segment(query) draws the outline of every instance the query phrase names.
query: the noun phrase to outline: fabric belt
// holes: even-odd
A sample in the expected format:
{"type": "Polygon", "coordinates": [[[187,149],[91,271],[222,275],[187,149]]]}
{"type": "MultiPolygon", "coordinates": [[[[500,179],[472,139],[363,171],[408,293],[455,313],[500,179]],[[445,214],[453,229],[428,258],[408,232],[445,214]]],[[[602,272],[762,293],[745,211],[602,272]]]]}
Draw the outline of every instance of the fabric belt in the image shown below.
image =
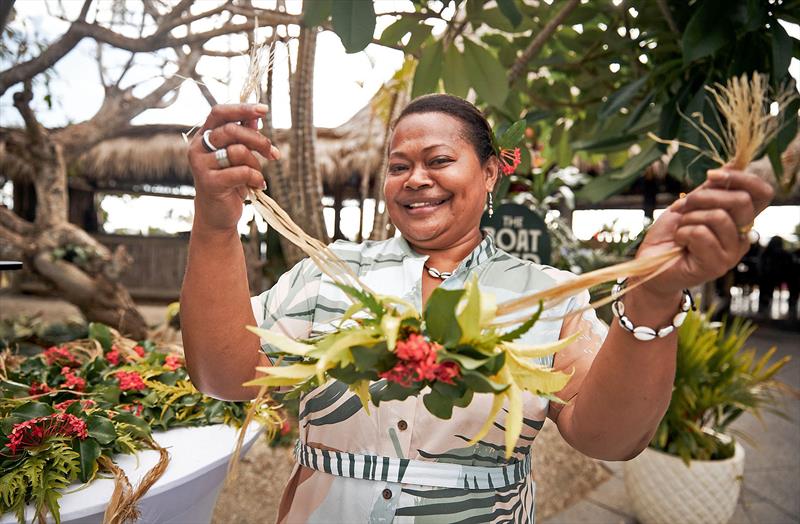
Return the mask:
{"type": "Polygon", "coordinates": [[[531,454],[527,453],[523,460],[497,467],[489,467],[393,458],[384,456],[366,455],[320,449],[303,443],[298,439],[294,451],[296,460],[303,466],[322,472],[343,477],[445,488],[458,488],[472,490],[496,489],[514,485],[527,478],[531,471],[531,454]]]}

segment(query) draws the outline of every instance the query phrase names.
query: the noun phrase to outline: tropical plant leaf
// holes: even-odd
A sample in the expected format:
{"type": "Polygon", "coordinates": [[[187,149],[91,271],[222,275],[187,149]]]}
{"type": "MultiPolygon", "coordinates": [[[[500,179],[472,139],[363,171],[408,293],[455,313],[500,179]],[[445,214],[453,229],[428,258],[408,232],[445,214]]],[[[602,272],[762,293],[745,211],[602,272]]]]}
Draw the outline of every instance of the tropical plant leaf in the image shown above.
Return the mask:
{"type": "Polygon", "coordinates": [[[492,105],[499,107],[503,106],[508,95],[508,86],[505,70],[494,56],[485,48],[466,38],[464,38],[464,60],[466,68],[466,73],[474,89],[481,98],[492,105]]]}
{"type": "Polygon", "coordinates": [[[443,52],[442,41],[437,41],[425,46],[422,51],[414,76],[412,91],[412,99],[424,94],[437,92],[439,83],[440,75],[442,70],[443,52]]]}
{"type": "Polygon", "coordinates": [[[373,3],[359,0],[337,0],[332,3],[331,9],[332,25],[334,31],[340,38],[348,54],[363,51],[372,40],[376,22],[376,17],[373,3]]]}
{"type": "Polygon", "coordinates": [[[303,22],[308,27],[314,27],[320,25],[331,16],[332,10],[333,0],[314,0],[303,3],[303,22]]]}

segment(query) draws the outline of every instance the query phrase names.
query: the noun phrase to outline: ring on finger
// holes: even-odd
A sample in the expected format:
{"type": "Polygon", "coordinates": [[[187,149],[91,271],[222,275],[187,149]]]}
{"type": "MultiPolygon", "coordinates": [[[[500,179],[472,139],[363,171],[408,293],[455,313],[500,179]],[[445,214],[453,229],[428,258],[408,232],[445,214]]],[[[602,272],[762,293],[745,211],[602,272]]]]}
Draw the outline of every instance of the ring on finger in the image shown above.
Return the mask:
{"type": "Polygon", "coordinates": [[[215,152],[219,149],[213,145],[210,140],[210,135],[212,131],[211,129],[206,129],[202,134],[202,143],[205,149],[209,152],[215,152]]]}
{"type": "Polygon", "coordinates": [[[748,234],[751,230],[755,224],[752,222],[746,225],[737,227],[737,232],[738,230],[739,235],[743,237],[748,235],[748,234]]]}
{"type": "Polygon", "coordinates": [[[226,147],[221,149],[217,149],[214,153],[219,169],[225,169],[231,166],[228,156],[226,147]]]}

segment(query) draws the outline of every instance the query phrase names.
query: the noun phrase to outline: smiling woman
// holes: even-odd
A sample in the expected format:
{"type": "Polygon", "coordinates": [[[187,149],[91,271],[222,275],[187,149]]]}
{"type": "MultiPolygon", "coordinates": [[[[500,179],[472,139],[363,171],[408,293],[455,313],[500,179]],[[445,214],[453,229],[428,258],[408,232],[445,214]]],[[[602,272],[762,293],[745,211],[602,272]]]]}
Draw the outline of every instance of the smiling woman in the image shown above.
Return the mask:
{"type": "MultiPolygon", "coordinates": [[[[567,386],[550,399],[524,391],[516,404],[523,412],[519,442],[506,453],[506,427],[516,423],[504,408],[487,426],[491,429],[474,445],[469,438],[482,433],[484,417],[493,411],[493,394],[476,392],[470,403],[443,420],[429,413],[421,396],[382,402],[367,413],[359,397],[344,382],[332,379],[303,394],[300,406],[300,436],[296,449],[297,463],[284,493],[278,517],[279,522],[412,522],[419,516],[430,522],[532,522],[535,488],[530,475],[531,446],[547,416],[554,420],[566,441],[584,454],[611,461],[634,457],[648,444],[669,402],[675,367],[676,339],[673,328],[682,318],[682,290],[720,275],[737,262],[749,244],[743,232],[773,196],[768,184],[737,170],[710,172],[708,182],[666,211],[650,229],[637,254],[638,258],[683,248],[676,262],[634,289],[634,278],[626,283],[631,290],[617,306],[621,320],[608,329],[595,316],[585,291],[546,310],[535,326],[517,340],[525,346],[540,346],[573,336],[556,355],[532,359],[536,364],[573,374],[567,386]]],[[[389,215],[402,236],[379,242],[336,242],[330,247],[366,287],[378,295],[398,297],[420,312],[435,289],[460,290],[472,281],[502,304],[573,278],[571,274],[517,258],[497,248],[491,236],[479,230],[480,217],[498,177],[500,162],[493,146],[491,129],[482,114],[467,101],[448,95],[430,95],[412,101],[396,121],[390,141],[384,191],[389,215]]],[[[189,373],[200,391],[229,400],[254,399],[258,389],[241,385],[257,376],[255,366],[268,367],[270,346],[242,328],[250,324],[301,341],[334,331],[351,304],[345,292],[309,259],[299,262],[271,289],[251,299],[236,224],[242,212],[241,193],[262,183],[254,151],[269,159],[278,156],[270,141],[255,130],[255,120],[264,116],[264,106],[233,105],[215,107],[203,128],[214,148],[227,148],[230,167],[219,164],[196,136],[189,148],[197,192],[188,263],[181,300],[182,331],[189,373]]],[[[414,362],[435,373],[438,367],[429,342],[421,337],[397,350],[415,355],[414,362]]],[[[384,379],[368,386],[373,394],[387,387],[384,379]]]]}

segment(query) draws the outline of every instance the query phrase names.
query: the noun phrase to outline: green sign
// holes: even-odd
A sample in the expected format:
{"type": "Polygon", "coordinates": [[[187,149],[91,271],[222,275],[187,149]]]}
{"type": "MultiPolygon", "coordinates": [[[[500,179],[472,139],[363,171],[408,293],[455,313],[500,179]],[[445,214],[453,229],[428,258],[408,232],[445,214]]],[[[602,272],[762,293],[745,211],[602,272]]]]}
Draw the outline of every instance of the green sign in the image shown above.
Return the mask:
{"type": "Polygon", "coordinates": [[[496,208],[491,219],[485,212],[481,221],[481,228],[493,236],[497,247],[519,258],[541,264],[549,264],[551,257],[551,244],[549,232],[543,219],[535,212],[525,206],[517,204],[504,204],[496,208]]]}

